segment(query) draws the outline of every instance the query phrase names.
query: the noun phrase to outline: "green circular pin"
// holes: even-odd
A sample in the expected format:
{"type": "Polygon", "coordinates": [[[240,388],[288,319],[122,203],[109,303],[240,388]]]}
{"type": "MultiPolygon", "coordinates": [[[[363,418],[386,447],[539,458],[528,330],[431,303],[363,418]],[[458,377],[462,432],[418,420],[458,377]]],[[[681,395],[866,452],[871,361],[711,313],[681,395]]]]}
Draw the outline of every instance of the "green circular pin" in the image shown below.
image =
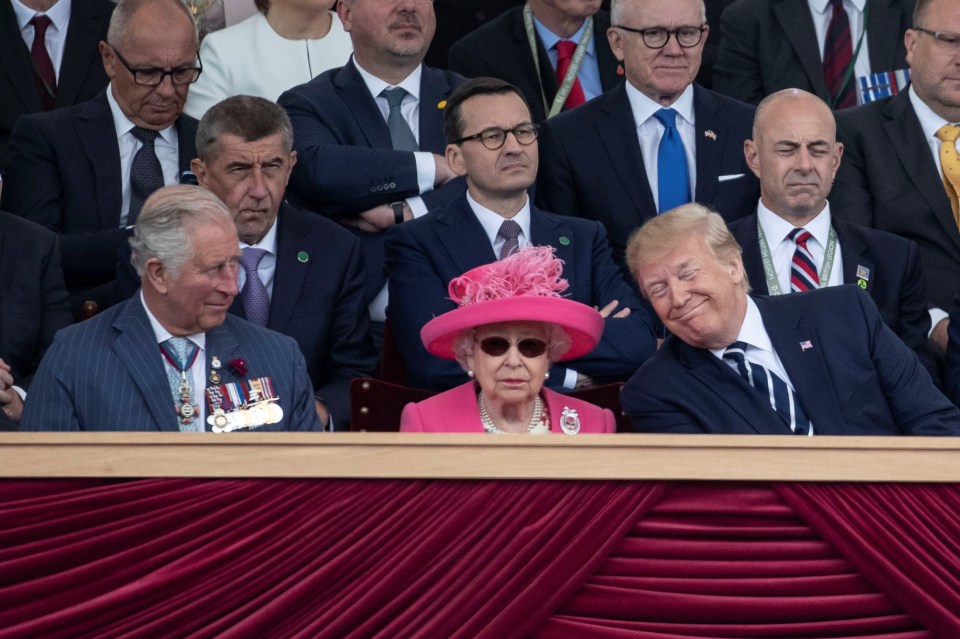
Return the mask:
{"type": "Polygon", "coordinates": [[[306,263],[309,259],[309,254],[304,251],[300,251],[297,256],[298,261],[302,263],[306,263]]]}
{"type": "Polygon", "coordinates": [[[867,287],[867,282],[863,279],[858,279],[857,284],[859,287],[865,290],[867,287]]]}
{"type": "Polygon", "coordinates": [[[570,239],[565,236],[561,236],[559,239],[560,244],[567,246],[570,244],[570,239]]]}

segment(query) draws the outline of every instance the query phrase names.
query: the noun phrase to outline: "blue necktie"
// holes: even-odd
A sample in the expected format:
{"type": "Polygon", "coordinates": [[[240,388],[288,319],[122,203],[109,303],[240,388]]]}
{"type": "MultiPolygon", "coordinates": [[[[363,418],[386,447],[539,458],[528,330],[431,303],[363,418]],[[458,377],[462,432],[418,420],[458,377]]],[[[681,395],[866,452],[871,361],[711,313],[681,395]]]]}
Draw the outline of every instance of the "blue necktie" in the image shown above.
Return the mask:
{"type": "Polygon", "coordinates": [[[811,423],[795,393],[786,382],[772,371],[757,363],[746,360],[745,355],[748,345],[744,342],[738,341],[728,346],[723,355],[723,359],[734,363],[737,371],[756,391],[769,400],[770,404],[785,423],[790,427],[794,434],[809,435],[813,433],[811,423]]]}
{"type": "Polygon", "coordinates": [[[661,109],[653,115],[665,128],[659,144],[658,153],[658,213],[662,213],[681,205],[690,202],[689,175],[686,156],[682,141],[675,125],[676,113],[675,109],[661,109]]]}
{"type": "Polygon", "coordinates": [[[421,150],[410,127],[404,118],[401,111],[401,103],[407,93],[404,89],[397,87],[385,89],[380,94],[387,99],[389,109],[387,122],[393,149],[395,150],[416,152],[421,150]]]}

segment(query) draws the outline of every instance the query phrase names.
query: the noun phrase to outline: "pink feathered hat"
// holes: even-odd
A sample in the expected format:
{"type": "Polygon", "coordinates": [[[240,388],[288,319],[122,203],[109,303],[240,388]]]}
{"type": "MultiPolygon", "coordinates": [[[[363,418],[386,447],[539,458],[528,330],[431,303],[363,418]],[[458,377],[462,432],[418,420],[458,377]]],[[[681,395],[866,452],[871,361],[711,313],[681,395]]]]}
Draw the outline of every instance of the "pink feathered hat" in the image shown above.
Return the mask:
{"type": "Polygon", "coordinates": [[[430,353],[446,359],[455,359],[453,346],[457,336],[465,330],[488,324],[519,321],[531,321],[557,325],[570,337],[571,347],[558,360],[574,359],[589,353],[597,344],[603,331],[604,321],[598,311],[587,305],[561,297],[560,293],[568,288],[568,282],[561,278],[563,262],[554,256],[552,246],[525,248],[502,260],[475,268],[452,280],[448,288],[450,299],[458,304],[458,308],[430,320],[421,330],[421,340],[430,353]]]}

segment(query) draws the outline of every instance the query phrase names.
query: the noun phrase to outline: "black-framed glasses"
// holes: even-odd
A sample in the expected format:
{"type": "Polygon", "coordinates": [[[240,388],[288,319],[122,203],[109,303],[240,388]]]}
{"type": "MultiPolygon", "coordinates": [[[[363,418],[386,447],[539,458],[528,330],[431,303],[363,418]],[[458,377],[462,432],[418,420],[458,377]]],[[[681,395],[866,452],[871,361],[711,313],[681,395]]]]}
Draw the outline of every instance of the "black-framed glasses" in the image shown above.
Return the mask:
{"type": "Polygon", "coordinates": [[[643,42],[650,49],[660,49],[666,46],[671,35],[675,36],[680,48],[691,48],[697,46],[701,41],[707,29],[706,25],[694,26],[685,26],[671,30],[661,27],[655,27],[644,29],[633,28],[621,25],[613,25],[617,28],[634,33],[640,34],[643,42]]]}
{"type": "Polygon", "coordinates": [[[467,141],[479,141],[485,147],[490,150],[496,150],[501,148],[505,144],[508,133],[512,133],[519,144],[526,146],[531,144],[538,139],[538,126],[534,124],[529,123],[519,125],[512,129],[505,129],[497,127],[492,127],[484,130],[476,134],[464,137],[453,141],[453,144],[461,144],[467,141]]]}
{"type": "Polygon", "coordinates": [[[951,49],[956,50],[960,49],[960,34],[951,32],[934,31],[914,26],[913,30],[926,34],[932,37],[940,43],[951,49]]]}
{"type": "Polygon", "coordinates": [[[202,62],[197,51],[197,67],[179,67],[168,70],[156,67],[142,68],[136,68],[130,65],[113,45],[110,45],[117,58],[133,76],[136,84],[144,86],[157,86],[161,84],[166,76],[170,76],[174,85],[188,85],[196,82],[203,70],[202,62]]]}
{"type": "MultiPolygon", "coordinates": [[[[480,349],[486,354],[493,357],[498,357],[504,355],[511,348],[511,343],[507,338],[492,336],[484,339],[479,342],[480,349]]],[[[547,342],[536,338],[525,338],[517,341],[517,349],[522,356],[528,358],[537,358],[544,354],[547,348],[547,342]]]]}

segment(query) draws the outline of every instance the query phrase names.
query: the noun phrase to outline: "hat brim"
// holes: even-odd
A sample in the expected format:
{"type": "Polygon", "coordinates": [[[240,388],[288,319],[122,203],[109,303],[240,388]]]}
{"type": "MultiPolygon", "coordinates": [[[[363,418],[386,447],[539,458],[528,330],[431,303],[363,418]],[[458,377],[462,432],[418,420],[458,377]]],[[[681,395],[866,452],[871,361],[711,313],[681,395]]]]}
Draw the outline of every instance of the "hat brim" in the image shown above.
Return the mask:
{"type": "Polygon", "coordinates": [[[559,357],[558,361],[578,358],[590,352],[598,343],[603,331],[604,320],[597,310],[579,302],[557,297],[543,297],[517,296],[486,301],[468,306],[461,307],[430,320],[421,330],[421,340],[429,352],[441,358],[456,360],[453,347],[457,337],[465,330],[489,324],[530,321],[557,325],[570,337],[571,348],[559,357]]]}

